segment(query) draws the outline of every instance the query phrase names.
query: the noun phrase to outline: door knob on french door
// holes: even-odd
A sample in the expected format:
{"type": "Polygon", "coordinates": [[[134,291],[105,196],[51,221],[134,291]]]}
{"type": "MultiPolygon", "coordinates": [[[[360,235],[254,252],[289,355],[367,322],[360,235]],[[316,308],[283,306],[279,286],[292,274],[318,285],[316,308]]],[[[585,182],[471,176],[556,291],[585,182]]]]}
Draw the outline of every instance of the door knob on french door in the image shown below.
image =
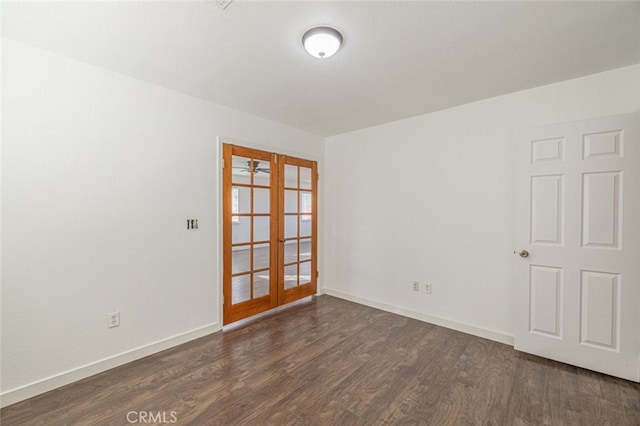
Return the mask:
{"type": "Polygon", "coordinates": [[[279,242],[283,243],[287,240],[285,238],[281,238],[280,237],[279,242]]]}
{"type": "Polygon", "coordinates": [[[529,252],[526,250],[520,250],[518,253],[519,256],[523,258],[527,258],[529,256],[529,252]]]}

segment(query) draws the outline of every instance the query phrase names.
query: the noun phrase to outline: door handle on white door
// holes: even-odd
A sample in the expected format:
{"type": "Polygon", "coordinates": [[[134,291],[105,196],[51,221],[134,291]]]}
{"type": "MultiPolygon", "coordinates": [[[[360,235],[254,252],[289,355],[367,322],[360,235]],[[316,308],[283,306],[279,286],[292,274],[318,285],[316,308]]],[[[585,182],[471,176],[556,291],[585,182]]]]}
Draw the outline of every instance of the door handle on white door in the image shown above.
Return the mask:
{"type": "Polygon", "coordinates": [[[527,258],[529,256],[529,252],[528,251],[523,249],[518,252],[518,255],[523,258],[527,258]]]}

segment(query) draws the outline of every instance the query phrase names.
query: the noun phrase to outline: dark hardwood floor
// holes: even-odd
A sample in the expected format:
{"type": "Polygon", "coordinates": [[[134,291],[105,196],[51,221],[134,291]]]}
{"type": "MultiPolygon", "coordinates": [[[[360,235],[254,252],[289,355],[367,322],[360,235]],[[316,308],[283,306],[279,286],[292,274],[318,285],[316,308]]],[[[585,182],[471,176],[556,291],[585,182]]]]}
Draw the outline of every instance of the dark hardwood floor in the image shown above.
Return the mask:
{"type": "Polygon", "coordinates": [[[515,351],[512,347],[327,296],[323,296],[233,329],[199,339],[5,408],[1,412],[2,425],[128,425],[127,417],[141,424],[140,412],[150,413],[181,425],[599,425],[640,425],[640,385],[515,351]]]}

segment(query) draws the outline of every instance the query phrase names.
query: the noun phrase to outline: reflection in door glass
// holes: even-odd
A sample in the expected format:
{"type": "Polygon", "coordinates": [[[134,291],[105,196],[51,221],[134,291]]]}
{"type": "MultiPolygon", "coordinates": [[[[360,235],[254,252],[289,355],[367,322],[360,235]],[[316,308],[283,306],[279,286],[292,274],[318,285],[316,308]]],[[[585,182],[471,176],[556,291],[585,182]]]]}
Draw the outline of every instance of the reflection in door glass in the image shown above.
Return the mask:
{"type": "Polygon", "coordinates": [[[297,227],[298,223],[298,215],[285,215],[285,238],[296,238],[298,235],[298,231],[297,227]]]}
{"type": "Polygon", "coordinates": [[[232,188],[232,213],[251,213],[251,191],[249,187],[237,186],[232,188]]]}
{"type": "Polygon", "coordinates": [[[268,295],[269,295],[270,291],[269,286],[269,271],[263,271],[253,275],[254,277],[254,299],[268,295]]]}
{"type": "Polygon", "coordinates": [[[285,243],[285,256],[284,263],[287,264],[299,261],[298,260],[298,244],[297,240],[290,240],[285,243]]]}
{"type": "Polygon", "coordinates": [[[309,260],[311,259],[311,239],[304,239],[300,241],[300,261],[309,260]]]}
{"type": "Polygon", "coordinates": [[[263,241],[268,241],[270,236],[270,220],[269,216],[254,216],[254,225],[253,234],[254,232],[253,240],[254,242],[263,241]]]}
{"type": "Polygon", "coordinates": [[[250,167],[251,159],[246,157],[242,157],[234,155],[232,158],[232,183],[240,183],[249,184],[251,181],[251,174],[249,173],[250,167]]]}
{"type": "Polygon", "coordinates": [[[303,213],[312,213],[312,194],[311,192],[301,191],[300,194],[300,212],[303,213]]]}
{"type": "Polygon", "coordinates": [[[296,188],[298,187],[298,167],[291,165],[285,165],[285,178],[284,176],[285,183],[285,187],[296,188]]]}
{"type": "Polygon", "coordinates": [[[270,264],[270,246],[269,242],[264,244],[258,244],[254,246],[253,269],[254,270],[269,268],[270,264]]]}
{"type": "Polygon", "coordinates": [[[303,189],[309,189],[309,191],[312,187],[312,172],[311,168],[304,167],[300,167],[299,169],[300,177],[300,188],[303,189]]]}
{"type": "Polygon", "coordinates": [[[237,221],[233,221],[232,230],[232,243],[242,243],[249,242],[251,237],[250,232],[250,217],[237,217],[236,215],[237,221]]]}
{"type": "Polygon", "coordinates": [[[270,182],[270,160],[251,159],[246,157],[235,156],[234,154],[232,161],[232,183],[239,183],[250,184],[253,177],[253,184],[256,185],[269,186],[270,182]]]}
{"type": "Polygon", "coordinates": [[[232,278],[232,303],[234,304],[249,300],[251,296],[250,293],[250,286],[251,274],[244,275],[238,276],[232,278]]]}
{"type": "Polygon", "coordinates": [[[310,237],[311,235],[311,221],[309,215],[301,215],[300,218],[300,237],[310,237]]]}
{"type": "Polygon", "coordinates": [[[304,262],[300,264],[300,285],[302,285],[311,282],[311,262],[304,262]]]}
{"type": "Polygon", "coordinates": [[[253,184],[260,186],[270,186],[270,175],[269,162],[262,160],[254,160],[253,166],[255,171],[253,174],[253,184]]]}
{"type": "Polygon", "coordinates": [[[246,272],[250,271],[250,245],[240,246],[233,247],[232,252],[232,273],[235,274],[242,272],[246,272]]]}
{"type": "Polygon", "coordinates": [[[285,213],[298,213],[298,191],[294,190],[285,190],[285,213]]]}
{"type": "Polygon", "coordinates": [[[308,192],[300,191],[300,199],[299,203],[300,207],[300,213],[308,213],[310,214],[305,214],[300,217],[304,221],[310,221],[312,217],[311,215],[312,211],[312,193],[308,192]]]}
{"type": "Polygon", "coordinates": [[[254,188],[253,213],[270,213],[270,190],[263,188],[254,188]]]}
{"type": "Polygon", "coordinates": [[[284,269],[284,288],[286,289],[291,288],[297,286],[298,280],[298,264],[287,266],[284,269]]]}

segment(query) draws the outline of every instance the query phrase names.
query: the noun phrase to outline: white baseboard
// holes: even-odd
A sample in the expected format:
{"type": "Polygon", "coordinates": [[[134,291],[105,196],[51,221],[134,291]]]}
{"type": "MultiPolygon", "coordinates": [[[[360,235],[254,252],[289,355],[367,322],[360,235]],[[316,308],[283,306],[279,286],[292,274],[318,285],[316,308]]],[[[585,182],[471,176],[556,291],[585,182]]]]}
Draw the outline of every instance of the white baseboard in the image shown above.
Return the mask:
{"type": "Polygon", "coordinates": [[[3,392],[0,396],[0,406],[4,407],[27,399],[85,378],[170,348],[221,330],[219,323],[214,323],[143,346],[67,371],[20,387],[3,392]]]}
{"type": "Polygon", "coordinates": [[[514,344],[514,336],[492,330],[463,323],[436,316],[429,315],[403,308],[393,305],[353,295],[336,290],[325,288],[323,293],[360,304],[407,317],[444,327],[465,333],[513,346],[514,344]]]}
{"type": "MultiPolygon", "coordinates": [[[[17,388],[9,390],[0,394],[0,406],[4,407],[102,372],[170,348],[207,335],[218,331],[222,329],[218,323],[215,323],[150,344],[64,372],[36,382],[17,388]]],[[[435,316],[424,314],[389,304],[357,296],[327,288],[321,288],[317,293],[329,295],[371,307],[462,332],[513,346],[514,342],[513,336],[499,332],[435,316]]]]}

